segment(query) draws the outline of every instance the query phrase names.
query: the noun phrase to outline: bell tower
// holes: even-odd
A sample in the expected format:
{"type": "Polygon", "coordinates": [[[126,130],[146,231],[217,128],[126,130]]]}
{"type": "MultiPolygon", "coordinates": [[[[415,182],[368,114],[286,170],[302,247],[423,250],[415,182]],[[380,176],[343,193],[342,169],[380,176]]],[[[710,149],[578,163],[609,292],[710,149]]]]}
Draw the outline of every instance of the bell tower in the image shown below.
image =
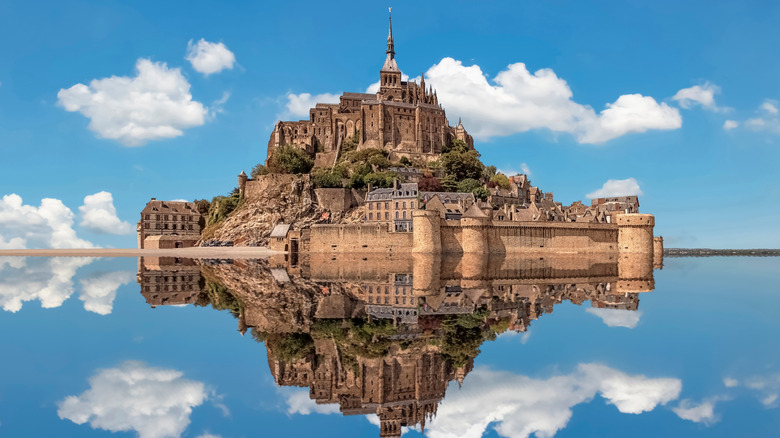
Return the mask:
{"type": "MultiPolygon", "coordinates": [[[[402,97],[401,76],[401,72],[398,67],[394,57],[395,57],[394,45],[392,31],[392,19],[389,15],[389,31],[387,40],[386,59],[380,71],[380,90],[378,94],[379,100],[389,100],[400,101],[402,97]]],[[[388,11],[391,12],[391,7],[388,11]]]]}

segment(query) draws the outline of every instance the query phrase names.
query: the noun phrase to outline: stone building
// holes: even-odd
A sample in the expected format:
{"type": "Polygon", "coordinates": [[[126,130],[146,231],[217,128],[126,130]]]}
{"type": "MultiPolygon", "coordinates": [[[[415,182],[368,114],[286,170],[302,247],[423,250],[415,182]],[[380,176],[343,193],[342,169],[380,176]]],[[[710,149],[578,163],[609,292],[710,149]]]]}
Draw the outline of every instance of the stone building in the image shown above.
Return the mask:
{"type": "Polygon", "coordinates": [[[459,219],[461,212],[466,210],[475,200],[473,194],[469,193],[441,192],[434,192],[418,191],[418,183],[400,183],[396,180],[393,188],[370,189],[366,195],[364,222],[369,223],[384,223],[393,224],[392,229],[397,232],[408,232],[413,230],[412,214],[414,210],[424,207],[432,199],[437,198],[448,213],[448,219],[459,219]]]}
{"type": "Polygon", "coordinates": [[[449,126],[445,111],[439,103],[436,92],[426,85],[422,75],[419,83],[402,80],[402,73],[396,63],[391,21],[390,23],[385,61],[380,71],[380,87],[378,93],[343,93],[338,104],[317,103],[310,111],[308,120],[277,122],[269,140],[267,157],[271,156],[275,148],[285,145],[292,145],[305,150],[315,158],[315,166],[331,166],[337,161],[343,141],[356,136],[358,150],[368,148],[378,148],[388,151],[390,160],[397,161],[404,157],[428,162],[437,159],[445,145],[451,144],[454,139],[461,139],[473,149],[473,140],[461,123],[454,127],[449,126]]]}
{"type": "Polygon", "coordinates": [[[200,213],[196,204],[192,202],[178,201],[162,201],[152,198],[142,211],[140,220],[137,224],[138,240],[138,248],[177,248],[194,246],[199,239],[201,231],[205,224],[205,219],[200,213]]]}

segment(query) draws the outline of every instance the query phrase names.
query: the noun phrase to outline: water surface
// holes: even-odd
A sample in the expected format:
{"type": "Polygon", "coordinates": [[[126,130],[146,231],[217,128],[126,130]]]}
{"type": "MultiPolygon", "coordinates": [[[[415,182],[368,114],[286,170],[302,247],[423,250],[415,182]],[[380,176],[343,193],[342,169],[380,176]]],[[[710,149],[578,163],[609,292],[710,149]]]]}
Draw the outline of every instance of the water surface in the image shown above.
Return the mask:
{"type": "Polygon", "coordinates": [[[319,436],[421,436],[437,437],[614,436],[772,436],[780,425],[780,299],[777,292],[778,258],[673,258],[649,280],[653,292],[630,293],[620,290],[616,260],[562,259],[493,260],[433,259],[239,260],[38,258],[0,258],[0,348],[4,351],[0,379],[0,436],[95,436],[194,437],[305,436],[316,430],[319,436]]]}

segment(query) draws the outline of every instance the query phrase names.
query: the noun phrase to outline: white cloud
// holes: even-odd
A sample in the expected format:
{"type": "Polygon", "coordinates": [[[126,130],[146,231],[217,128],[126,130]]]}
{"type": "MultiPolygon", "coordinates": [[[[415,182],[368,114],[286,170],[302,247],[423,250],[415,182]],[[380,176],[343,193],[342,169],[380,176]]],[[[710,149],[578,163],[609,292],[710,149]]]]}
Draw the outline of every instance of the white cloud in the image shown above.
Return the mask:
{"type": "Polygon", "coordinates": [[[213,102],[209,108],[209,113],[211,118],[215,117],[216,115],[224,112],[224,104],[230,99],[231,93],[227,91],[224,91],[221,97],[213,102]]]}
{"type": "Polygon", "coordinates": [[[738,386],[739,384],[738,380],[737,380],[733,378],[727,377],[723,379],[723,382],[724,386],[730,388],[738,386]]]}
{"type": "Polygon", "coordinates": [[[723,125],[723,129],[726,130],[731,130],[736,128],[740,125],[738,121],[730,120],[726,120],[723,125]]]}
{"type": "Polygon", "coordinates": [[[102,138],[115,139],[127,146],[140,146],[151,140],[171,138],[183,135],[182,129],[203,125],[206,119],[207,111],[201,103],[193,100],[190,91],[190,85],[178,68],[170,68],[164,63],[141,58],[136,63],[137,76],[133,77],[119,76],[92,80],[88,86],[80,83],[58,92],[59,103],[69,112],[79,111],[90,120],[89,128],[102,138]]]}
{"type": "MultiPolygon", "coordinates": [[[[365,417],[368,422],[378,427],[381,427],[381,421],[377,414],[369,414],[365,416],[365,417]]],[[[406,426],[401,426],[401,437],[407,433],[411,430],[414,430],[421,433],[421,429],[419,425],[415,425],[415,426],[411,428],[406,426]]]]}
{"type": "Polygon", "coordinates": [[[74,293],[73,277],[79,268],[93,262],[92,258],[66,258],[62,257],[54,258],[33,257],[27,258],[8,258],[0,261],[0,306],[6,311],[15,312],[20,311],[24,302],[39,300],[42,308],[57,308],[74,293]]]}
{"type": "Polygon", "coordinates": [[[672,98],[679,103],[682,108],[688,109],[700,104],[705,109],[717,112],[726,112],[729,108],[718,107],[715,102],[715,95],[720,93],[720,87],[707,81],[704,85],[697,85],[679,90],[672,98]]]}
{"type": "Polygon", "coordinates": [[[207,76],[211,74],[218,73],[225,69],[233,69],[235,62],[235,55],[222,43],[211,43],[202,38],[195,44],[192,39],[188,43],[186,59],[190,62],[195,70],[207,76]]]}
{"type": "Polygon", "coordinates": [[[285,119],[291,117],[308,117],[310,108],[315,107],[316,103],[339,103],[340,99],[340,96],[336,94],[325,93],[316,95],[312,95],[309,93],[304,93],[298,94],[288,93],[287,96],[288,101],[285,107],[286,111],[278,117],[281,119],[285,119]]]}
{"type": "Polygon", "coordinates": [[[279,391],[284,395],[286,404],[288,405],[287,414],[295,414],[308,415],[312,413],[325,414],[336,414],[340,412],[338,404],[328,404],[322,405],[318,404],[309,397],[309,391],[304,389],[296,388],[281,388],[279,391]]]}
{"type": "Polygon", "coordinates": [[[531,172],[529,167],[526,163],[522,163],[521,165],[521,169],[522,173],[530,177],[531,176],[531,172]]]}
{"type": "Polygon", "coordinates": [[[623,413],[637,414],[650,411],[660,404],[665,404],[677,398],[681,389],[681,380],[673,378],[651,378],[641,375],[629,375],[607,366],[595,364],[580,364],[573,373],[540,379],[480,368],[471,373],[459,391],[451,385],[434,419],[428,427],[430,438],[446,438],[451,437],[474,438],[481,437],[491,424],[500,436],[512,438],[534,436],[541,438],[551,437],[567,425],[572,415],[572,408],[579,404],[589,402],[598,394],[623,413]]]}
{"type": "Polygon", "coordinates": [[[560,78],[550,69],[541,69],[532,74],[523,63],[512,64],[498,74],[491,84],[478,65],[465,67],[460,61],[445,57],[426,72],[426,78],[436,89],[441,103],[453,115],[462,116],[464,123],[471,134],[479,138],[509,135],[534,129],[544,129],[571,134],[581,143],[602,143],[629,133],[641,133],[651,129],[667,130],[680,128],[682,121],[678,110],[663,103],[658,103],[652,97],[635,94],[622,95],[598,114],[590,106],[579,104],[572,99],[573,94],[566,81],[560,78]]]}
{"type": "Polygon", "coordinates": [[[196,438],[221,438],[221,436],[212,434],[210,433],[205,433],[200,435],[196,438]]]}
{"type": "Polygon", "coordinates": [[[113,302],[116,296],[117,289],[122,285],[128,284],[134,280],[134,273],[127,271],[116,271],[114,272],[93,273],[80,280],[81,290],[79,298],[84,302],[84,308],[89,311],[103,315],[107,315],[112,312],[113,302]]]}
{"type": "Polygon", "coordinates": [[[767,98],[759,107],[758,111],[760,115],[756,117],[747,120],[742,124],[748,128],[755,131],[767,131],[773,133],[780,134],[780,115],[778,112],[777,106],[778,102],[767,98]]]}
{"type": "Polygon", "coordinates": [[[134,430],[143,438],[179,437],[189,425],[192,408],[200,405],[209,397],[203,383],[182,378],[182,373],[176,370],[150,367],[141,362],[127,361],[115,368],[98,370],[89,380],[90,388],[78,396],[68,396],[58,404],[58,414],[61,419],[68,419],[77,424],[89,423],[93,429],[101,429],[113,432],[134,430]]]}
{"type": "Polygon", "coordinates": [[[620,309],[587,308],[586,312],[601,318],[605,325],[609,327],[623,327],[631,329],[636,328],[641,316],[641,311],[635,311],[620,309]]]}
{"type": "Polygon", "coordinates": [[[778,114],[778,110],[776,106],[774,101],[772,101],[766,100],[760,107],[761,109],[770,114],[778,114]]]}
{"type": "Polygon", "coordinates": [[[0,247],[20,249],[21,248],[90,248],[95,246],[86,240],[78,238],[73,228],[74,218],[73,212],[58,199],[43,198],[39,207],[24,205],[21,197],[15,194],[9,194],[0,199],[0,247]]]}
{"type": "Polygon", "coordinates": [[[682,419],[691,421],[697,423],[703,423],[707,425],[713,424],[719,420],[715,413],[714,410],[716,399],[705,400],[698,404],[696,404],[690,400],[685,399],[680,401],[677,407],[672,408],[672,411],[682,419]]]}
{"type": "Polygon", "coordinates": [[[623,196],[633,196],[631,195],[641,196],[643,193],[636,179],[632,178],[621,180],[609,180],[603,184],[602,188],[587,194],[586,197],[590,199],[596,198],[623,196]]]}
{"type": "Polygon", "coordinates": [[[776,374],[754,376],[743,380],[745,386],[758,392],[759,394],[759,399],[764,406],[768,408],[772,408],[777,406],[776,402],[780,396],[780,373],[776,374]]]}
{"type": "Polygon", "coordinates": [[[112,234],[131,234],[135,231],[133,226],[129,223],[125,221],[121,221],[117,216],[113,202],[113,198],[111,192],[102,191],[95,194],[86,196],[83,205],[79,207],[82,219],[80,225],[85,227],[94,232],[112,234]]]}

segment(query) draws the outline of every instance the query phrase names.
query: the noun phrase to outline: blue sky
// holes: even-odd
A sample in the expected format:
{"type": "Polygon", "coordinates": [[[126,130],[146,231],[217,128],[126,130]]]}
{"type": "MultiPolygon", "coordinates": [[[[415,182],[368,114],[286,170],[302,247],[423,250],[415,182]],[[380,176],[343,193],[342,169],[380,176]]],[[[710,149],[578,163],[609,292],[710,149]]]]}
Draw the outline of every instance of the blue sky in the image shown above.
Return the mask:
{"type": "MultiPolygon", "coordinates": [[[[635,180],[610,187],[642,193],[640,211],[656,214],[656,233],[665,237],[667,246],[706,247],[780,247],[780,235],[772,219],[779,211],[780,187],[775,170],[780,154],[780,91],[777,86],[780,7],[772,2],[498,2],[396,2],[392,4],[396,55],[400,69],[413,78],[426,73],[426,82],[434,84],[452,125],[461,116],[485,162],[510,172],[529,168],[532,182],[567,204],[600,190],[608,180],[635,180]]],[[[292,102],[349,91],[363,91],[378,79],[387,35],[387,5],[374,2],[284,3],[165,2],[2,2],[0,8],[0,120],[0,196],[15,194],[22,198],[4,198],[0,246],[135,246],[134,223],[147,200],[208,198],[231,191],[238,173],[264,160],[269,133],[278,117],[301,117],[292,102]],[[199,64],[187,60],[188,44],[196,46],[201,39],[218,55],[199,64]],[[142,122],[131,130],[129,119],[142,122]],[[145,64],[148,76],[138,77],[145,64]],[[151,105],[143,97],[156,96],[151,105]]]]}

